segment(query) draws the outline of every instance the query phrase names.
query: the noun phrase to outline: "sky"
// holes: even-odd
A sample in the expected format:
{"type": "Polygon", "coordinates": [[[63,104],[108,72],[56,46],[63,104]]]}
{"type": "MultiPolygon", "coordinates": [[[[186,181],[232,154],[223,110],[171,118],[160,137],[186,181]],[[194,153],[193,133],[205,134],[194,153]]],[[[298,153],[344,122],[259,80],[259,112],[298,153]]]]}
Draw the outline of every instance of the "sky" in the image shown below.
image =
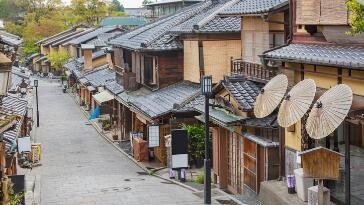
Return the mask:
{"type": "MultiPolygon", "coordinates": [[[[143,0],[119,0],[124,6],[126,8],[134,8],[141,7],[143,0]]],[[[63,0],[63,2],[68,3],[72,0],[63,0]]],[[[152,0],[154,1],[156,0],[152,0]]]]}

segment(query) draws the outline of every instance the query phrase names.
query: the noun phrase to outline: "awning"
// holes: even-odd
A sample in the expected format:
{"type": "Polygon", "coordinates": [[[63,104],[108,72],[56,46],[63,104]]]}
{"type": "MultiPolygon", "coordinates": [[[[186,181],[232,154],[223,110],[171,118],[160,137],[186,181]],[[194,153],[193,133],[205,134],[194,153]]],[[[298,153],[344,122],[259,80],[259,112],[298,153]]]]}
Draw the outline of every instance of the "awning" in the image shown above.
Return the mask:
{"type": "Polygon", "coordinates": [[[92,86],[87,86],[87,90],[91,92],[95,91],[96,89],[92,86]]]}
{"type": "Polygon", "coordinates": [[[109,91],[105,90],[106,91],[103,91],[97,94],[93,95],[93,97],[97,104],[99,104],[99,105],[103,103],[114,99],[114,97],[109,91]]]}

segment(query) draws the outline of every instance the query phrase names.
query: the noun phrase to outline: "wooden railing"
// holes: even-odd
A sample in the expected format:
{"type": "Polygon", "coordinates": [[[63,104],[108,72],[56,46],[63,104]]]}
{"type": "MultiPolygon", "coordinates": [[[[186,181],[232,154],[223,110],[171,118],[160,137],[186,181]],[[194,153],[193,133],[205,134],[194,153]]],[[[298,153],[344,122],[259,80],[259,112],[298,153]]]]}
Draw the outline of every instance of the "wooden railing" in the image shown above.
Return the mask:
{"type": "Polygon", "coordinates": [[[231,74],[234,75],[241,75],[250,80],[254,81],[263,82],[267,82],[271,79],[276,75],[276,70],[278,69],[272,68],[264,68],[262,65],[245,61],[241,59],[231,59],[231,74]]]}

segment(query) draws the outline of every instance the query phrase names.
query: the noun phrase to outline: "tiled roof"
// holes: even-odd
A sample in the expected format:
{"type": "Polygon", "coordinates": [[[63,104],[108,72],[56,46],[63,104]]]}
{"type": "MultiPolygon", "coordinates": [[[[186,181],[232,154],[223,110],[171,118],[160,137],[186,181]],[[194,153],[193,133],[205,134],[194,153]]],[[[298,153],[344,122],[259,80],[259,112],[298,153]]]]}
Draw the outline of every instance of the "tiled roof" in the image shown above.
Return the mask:
{"type": "Polygon", "coordinates": [[[14,91],[16,91],[21,83],[23,79],[24,79],[27,84],[29,84],[30,73],[29,71],[24,69],[23,73],[22,70],[20,68],[13,66],[12,71],[11,86],[10,84],[9,92],[14,91]]]}
{"type": "Polygon", "coordinates": [[[92,41],[87,42],[87,44],[92,44],[96,47],[104,47],[108,46],[108,41],[118,36],[122,35],[123,32],[121,31],[115,31],[110,33],[105,33],[98,35],[96,39],[90,40],[92,41]]]}
{"type": "Polygon", "coordinates": [[[117,95],[123,92],[124,90],[123,86],[119,84],[115,81],[113,81],[106,83],[105,87],[107,87],[105,88],[115,95],[117,95]]]}
{"type": "Polygon", "coordinates": [[[240,0],[235,4],[228,8],[227,8],[220,12],[220,14],[225,15],[242,15],[257,14],[261,14],[268,13],[272,11],[283,7],[284,6],[288,5],[288,0],[240,0]]]}
{"type": "MultiPolygon", "coordinates": [[[[211,121],[222,126],[226,127],[237,124],[237,123],[242,122],[246,119],[246,117],[238,116],[222,108],[218,108],[210,106],[209,112],[210,118],[211,121]]],[[[183,104],[176,110],[177,112],[182,111],[196,111],[202,114],[206,113],[205,112],[205,100],[203,95],[199,95],[192,98],[190,99],[183,104]]],[[[200,120],[204,121],[204,117],[203,115],[196,117],[200,120]]],[[[214,100],[210,99],[210,102],[212,105],[214,100]]]]}
{"type": "Polygon", "coordinates": [[[22,45],[23,39],[18,36],[15,35],[4,31],[0,31],[0,44],[1,42],[3,43],[10,46],[19,46],[21,43],[22,45]]]}
{"type": "Polygon", "coordinates": [[[256,143],[264,147],[277,147],[279,146],[279,142],[275,142],[269,139],[254,135],[250,133],[245,132],[244,134],[243,132],[243,136],[248,139],[255,142],[256,143]]]}
{"type": "Polygon", "coordinates": [[[2,107],[13,112],[18,115],[23,116],[26,114],[27,109],[28,101],[17,97],[9,96],[7,96],[3,98],[2,103],[2,107]]]}
{"type": "Polygon", "coordinates": [[[286,61],[293,62],[314,64],[331,66],[335,66],[346,67],[351,68],[364,69],[364,47],[358,46],[332,45],[312,44],[290,44],[290,45],[273,50],[269,52],[265,53],[265,57],[270,58],[286,61]]]}
{"type": "Polygon", "coordinates": [[[244,110],[249,110],[253,109],[256,97],[258,96],[263,85],[250,81],[246,80],[242,78],[238,78],[234,79],[226,77],[224,81],[222,81],[223,86],[227,89],[232,96],[237,102],[238,103],[240,108],[244,110]]]}
{"type": "Polygon", "coordinates": [[[171,32],[175,33],[179,33],[206,32],[206,33],[213,32],[213,33],[220,32],[239,32],[241,29],[240,17],[224,17],[218,16],[216,12],[217,12],[224,6],[229,4],[229,1],[221,0],[214,4],[212,2],[209,6],[205,8],[199,13],[191,18],[180,24],[171,29],[171,32]],[[193,27],[202,21],[206,21],[201,28],[197,29],[193,27]]]}
{"type": "Polygon", "coordinates": [[[10,130],[3,133],[3,138],[5,142],[5,150],[8,152],[14,152],[16,151],[17,139],[20,133],[21,127],[21,122],[17,122],[14,128],[10,130]]]}
{"type": "Polygon", "coordinates": [[[75,44],[73,45],[84,43],[95,38],[99,35],[103,33],[107,33],[112,31],[118,29],[118,27],[113,26],[111,27],[101,27],[95,30],[84,35],[78,37],[70,41],[69,40],[69,44],[75,44]]]}
{"type": "Polygon", "coordinates": [[[130,106],[135,109],[141,112],[150,118],[155,118],[168,113],[171,112],[175,104],[179,104],[190,98],[192,96],[199,92],[199,85],[194,84],[186,81],[180,82],[169,86],[165,88],[149,93],[151,94],[144,95],[137,97],[130,101],[130,106]]]}
{"type": "Polygon", "coordinates": [[[69,45],[69,42],[76,38],[77,38],[91,32],[95,30],[97,28],[88,28],[86,29],[81,32],[76,34],[63,39],[53,43],[52,46],[58,46],[60,45],[65,46],[69,45]]]}
{"type": "MultiPolygon", "coordinates": [[[[147,5],[147,6],[154,5],[166,4],[171,3],[182,2],[182,0],[161,0],[159,1],[153,2],[147,5]]],[[[204,0],[202,0],[185,0],[185,2],[200,2],[204,0]]]]}
{"type": "Polygon", "coordinates": [[[116,77],[116,72],[108,68],[108,65],[104,65],[90,72],[85,74],[84,77],[91,85],[95,87],[104,86],[112,81],[115,81],[116,77]]]}
{"type": "Polygon", "coordinates": [[[145,24],[146,22],[147,21],[143,18],[130,16],[125,16],[127,17],[108,17],[102,20],[101,23],[102,26],[114,26],[118,25],[127,26],[140,26],[145,24]]]}
{"type": "Polygon", "coordinates": [[[84,30],[74,30],[74,31],[67,33],[63,35],[60,35],[60,36],[49,39],[48,40],[43,42],[42,45],[44,46],[48,46],[54,43],[58,43],[56,42],[61,41],[68,38],[76,35],[82,32],[84,30]]]}
{"type": "Polygon", "coordinates": [[[200,12],[211,4],[211,1],[196,4],[185,8],[171,15],[162,18],[152,23],[142,26],[123,35],[110,41],[111,44],[118,47],[122,47],[130,49],[143,50],[172,50],[181,49],[181,43],[176,43],[177,39],[173,36],[165,36],[171,29],[187,20],[200,12]],[[166,43],[157,43],[161,40],[166,43]]]}
{"type": "Polygon", "coordinates": [[[246,120],[246,124],[250,126],[259,127],[271,127],[278,128],[279,126],[277,120],[277,114],[275,113],[263,118],[251,118],[246,120]]]}

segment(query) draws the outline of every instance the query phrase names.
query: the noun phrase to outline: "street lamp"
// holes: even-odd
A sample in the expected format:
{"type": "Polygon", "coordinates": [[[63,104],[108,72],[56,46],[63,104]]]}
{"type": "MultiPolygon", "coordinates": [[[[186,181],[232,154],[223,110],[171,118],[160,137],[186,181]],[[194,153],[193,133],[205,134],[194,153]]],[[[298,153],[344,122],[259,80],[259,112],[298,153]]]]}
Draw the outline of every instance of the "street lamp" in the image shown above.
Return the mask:
{"type": "Polygon", "coordinates": [[[11,78],[11,72],[12,64],[11,60],[6,57],[5,55],[0,53],[0,105],[2,105],[2,100],[7,94],[8,89],[10,84],[11,78]]]}
{"type": "Polygon", "coordinates": [[[20,85],[19,86],[21,95],[23,96],[27,93],[27,89],[28,85],[27,82],[26,84],[24,79],[22,79],[22,81],[20,85]]]}
{"type": "Polygon", "coordinates": [[[204,203],[207,204],[211,204],[211,165],[210,154],[209,145],[210,141],[209,122],[209,99],[212,93],[212,77],[211,75],[209,76],[203,76],[201,79],[201,92],[205,97],[205,155],[204,166],[205,170],[204,185],[204,203]]]}
{"type": "Polygon", "coordinates": [[[39,111],[38,96],[38,88],[37,90],[38,86],[38,81],[36,78],[34,81],[34,85],[36,89],[36,98],[37,112],[37,127],[39,127],[39,111]]]}

